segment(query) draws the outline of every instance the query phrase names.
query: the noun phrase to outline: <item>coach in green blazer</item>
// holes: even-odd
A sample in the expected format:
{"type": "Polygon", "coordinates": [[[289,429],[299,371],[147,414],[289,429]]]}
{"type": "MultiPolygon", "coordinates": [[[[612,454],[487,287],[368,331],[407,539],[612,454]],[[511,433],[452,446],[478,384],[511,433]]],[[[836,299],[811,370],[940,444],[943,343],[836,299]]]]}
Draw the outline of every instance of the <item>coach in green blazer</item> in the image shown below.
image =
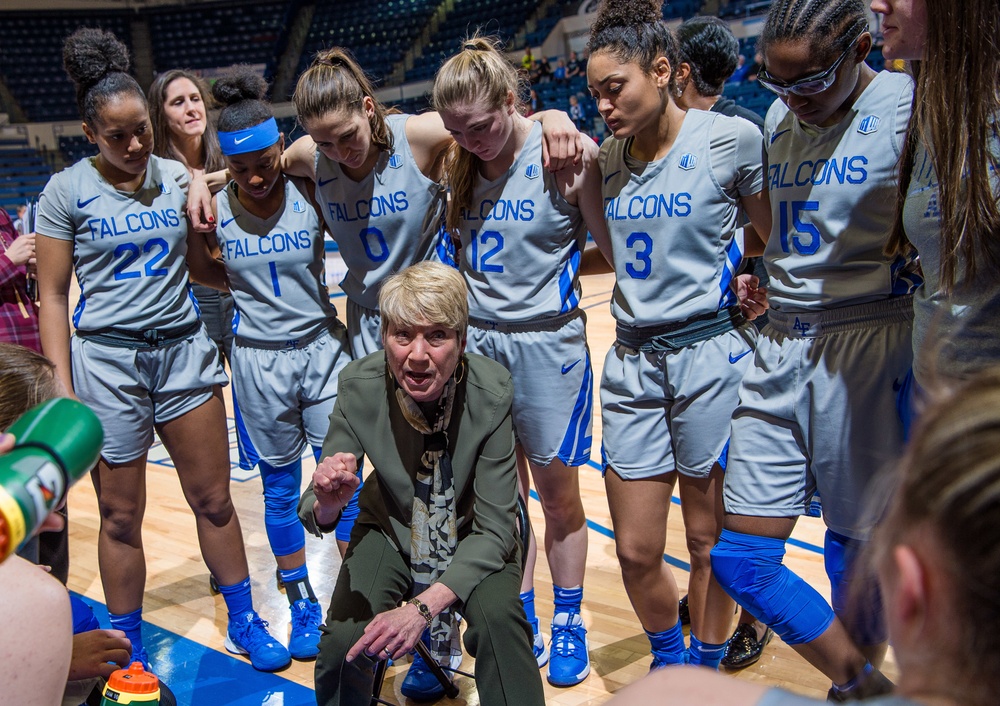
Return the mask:
{"type": "Polygon", "coordinates": [[[544,704],[540,677],[531,646],[531,633],[518,594],[521,576],[515,527],[516,473],[511,415],[512,383],[507,369],[481,356],[464,354],[468,310],[465,283],[454,269],[425,261],[385,281],[379,298],[385,350],[349,364],[340,375],[339,391],[321,461],[299,504],[300,520],[317,536],[334,528],[340,511],[357,487],[356,469],[365,455],[374,469],[359,495],[360,512],[328,611],[316,666],[316,691],[318,705],[369,703],[375,660],[406,655],[429,628],[431,651],[442,664],[460,651],[452,609],[457,607],[468,623],[464,643],[476,660],[477,687],[482,705],[544,704]]]}

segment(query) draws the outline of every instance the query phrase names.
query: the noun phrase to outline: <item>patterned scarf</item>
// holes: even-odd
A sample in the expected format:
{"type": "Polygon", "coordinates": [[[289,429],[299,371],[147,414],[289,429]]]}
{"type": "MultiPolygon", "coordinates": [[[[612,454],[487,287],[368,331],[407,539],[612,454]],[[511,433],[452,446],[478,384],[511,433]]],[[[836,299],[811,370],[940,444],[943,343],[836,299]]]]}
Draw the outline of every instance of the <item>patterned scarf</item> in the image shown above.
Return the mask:
{"type": "MultiPolygon", "coordinates": [[[[397,386],[396,396],[402,412],[408,423],[424,436],[424,452],[421,458],[421,467],[417,470],[411,522],[411,574],[413,581],[413,595],[419,595],[440,577],[449,566],[457,546],[457,521],[452,469],[446,430],[450,422],[457,384],[453,376],[444,387],[433,424],[429,423],[419,405],[397,386]]],[[[430,626],[430,650],[438,664],[448,666],[452,656],[461,655],[460,635],[453,611],[448,608],[435,617],[430,626]]]]}

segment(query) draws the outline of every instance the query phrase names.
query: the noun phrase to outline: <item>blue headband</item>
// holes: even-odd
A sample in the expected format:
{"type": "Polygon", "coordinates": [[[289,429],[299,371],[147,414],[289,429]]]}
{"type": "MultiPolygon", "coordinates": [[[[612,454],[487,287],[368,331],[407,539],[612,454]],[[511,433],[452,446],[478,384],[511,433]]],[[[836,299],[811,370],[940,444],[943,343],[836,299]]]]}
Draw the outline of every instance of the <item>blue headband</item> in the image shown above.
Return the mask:
{"type": "Polygon", "coordinates": [[[265,149],[277,143],[281,137],[276,121],[273,117],[266,121],[246,129],[232,132],[219,131],[218,136],[222,153],[227,156],[241,154],[265,149]]]}

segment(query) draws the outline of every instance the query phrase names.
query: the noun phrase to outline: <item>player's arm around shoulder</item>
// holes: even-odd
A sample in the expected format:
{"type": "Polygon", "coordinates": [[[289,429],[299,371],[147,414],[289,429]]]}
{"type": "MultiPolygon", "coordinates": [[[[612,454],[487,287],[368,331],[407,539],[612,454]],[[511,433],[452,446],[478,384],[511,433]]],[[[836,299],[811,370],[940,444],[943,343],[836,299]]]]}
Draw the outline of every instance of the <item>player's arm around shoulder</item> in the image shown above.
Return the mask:
{"type": "Polygon", "coordinates": [[[599,165],[599,147],[592,140],[586,139],[583,145],[581,158],[577,163],[568,165],[554,174],[557,186],[566,201],[579,209],[589,231],[606,263],[607,267],[601,263],[599,258],[590,259],[581,274],[600,274],[612,271],[613,259],[611,242],[604,215],[601,171],[599,165]]]}
{"type": "Polygon", "coordinates": [[[405,125],[405,134],[418,169],[426,176],[431,179],[437,180],[440,175],[443,154],[453,143],[453,138],[444,125],[442,118],[437,112],[432,111],[416,115],[412,115],[407,118],[405,125]]]}
{"type": "Polygon", "coordinates": [[[283,152],[281,163],[282,171],[287,175],[305,178],[316,182],[316,158],[317,148],[315,143],[309,135],[304,135],[298,139],[283,152]]]}
{"type": "MultiPolygon", "coordinates": [[[[222,262],[215,258],[219,255],[217,242],[214,232],[204,232],[193,226],[189,226],[187,238],[187,254],[186,258],[191,277],[200,284],[225,292],[229,291],[225,268],[222,262]]],[[[218,221],[218,195],[214,195],[211,202],[213,218],[218,221]]]]}

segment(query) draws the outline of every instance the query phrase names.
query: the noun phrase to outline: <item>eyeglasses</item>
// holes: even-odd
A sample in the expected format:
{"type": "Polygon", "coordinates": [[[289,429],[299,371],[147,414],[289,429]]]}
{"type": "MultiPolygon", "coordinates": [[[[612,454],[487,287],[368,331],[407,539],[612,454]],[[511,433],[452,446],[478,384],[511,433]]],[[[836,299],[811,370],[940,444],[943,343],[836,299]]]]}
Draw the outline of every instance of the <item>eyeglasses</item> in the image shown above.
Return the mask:
{"type": "Polygon", "coordinates": [[[758,82],[770,91],[780,96],[786,96],[793,93],[800,96],[814,95],[826,90],[836,81],[836,71],[867,30],[861,32],[829,68],[823,71],[792,82],[786,82],[773,78],[767,73],[766,68],[762,68],[757,77],[758,82]]]}

